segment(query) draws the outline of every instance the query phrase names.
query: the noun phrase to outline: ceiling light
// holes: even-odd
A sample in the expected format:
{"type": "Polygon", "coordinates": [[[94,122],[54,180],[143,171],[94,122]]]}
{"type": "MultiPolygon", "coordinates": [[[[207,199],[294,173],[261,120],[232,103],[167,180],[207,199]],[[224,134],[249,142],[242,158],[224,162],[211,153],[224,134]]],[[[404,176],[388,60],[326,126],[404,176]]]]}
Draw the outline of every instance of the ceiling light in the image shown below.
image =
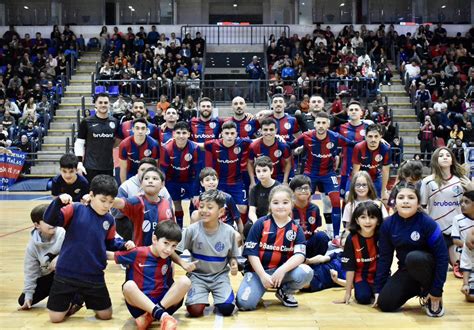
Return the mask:
{"type": "Polygon", "coordinates": [[[133,12],[136,10],[133,8],[129,9],[133,12]]]}
{"type": "Polygon", "coordinates": [[[237,3],[234,3],[233,6],[235,8],[238,6],[237,3]]]}
{"type": "Polygon", "coordinates": [[[446,5],[442,5],[441,8],[444,9],[446,8],[446,5]]]}
{"type": "Polygon", "coordinates": [[[132,6],[128,6],[129,10],[130,9],[134,8],[132,6]]]}
{"type": "Polygon", "coordinates": [[[28,6],[24,6],[24,9],[28,10],[30,8],[28,6]]]}
{"type": "Polygon", "coordinates": [[[341,7],[345,6],[345,3],[341,3],[340,6],[341,7]]]}

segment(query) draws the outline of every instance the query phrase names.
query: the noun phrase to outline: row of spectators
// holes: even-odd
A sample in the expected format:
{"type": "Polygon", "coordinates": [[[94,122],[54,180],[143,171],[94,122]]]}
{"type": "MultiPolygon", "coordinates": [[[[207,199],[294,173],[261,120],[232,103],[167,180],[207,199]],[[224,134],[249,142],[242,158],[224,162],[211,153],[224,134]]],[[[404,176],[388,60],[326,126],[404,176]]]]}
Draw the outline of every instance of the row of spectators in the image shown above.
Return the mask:
{"type": "Polygon", "coordinates": [[[113,84],[118,85],[120,93],[127,95],[132,95],[156,99],[163,93],[170,96],[179,95],[184,98],[187,89],[199,90],[202,73],[202,60],[204,53],[205,41],[198,31],[193,40],[188,32],[184,39],[177,38],[174,32],[167,38],[165,34],[156,32],[156,26],[152,26],[151,31],[147,33],[142,26],[136,34],[130,26],[125,33],[120,32],[116,26],[110,35],[105,25],[100,34],[100,44],[103,51],[103,64],[98,73],[98,80],[114,80],[115,82],[105,84],[109,86],[113,84]],[[118,81],[119,80],[139,80],[140,82],[118,81]]]}

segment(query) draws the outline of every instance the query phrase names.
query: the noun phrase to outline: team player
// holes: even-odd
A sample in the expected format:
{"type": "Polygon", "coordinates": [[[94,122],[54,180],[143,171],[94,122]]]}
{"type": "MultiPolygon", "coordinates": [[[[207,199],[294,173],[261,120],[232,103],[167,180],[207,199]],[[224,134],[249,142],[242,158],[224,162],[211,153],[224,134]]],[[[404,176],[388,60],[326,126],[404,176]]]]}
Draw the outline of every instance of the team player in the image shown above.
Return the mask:
{"type": "Polygon", "coordinates": [[[122,140],[128,137],[133,135],[133,120],[139,118],[143,118],[147,120],[147,128],[148,126],[147,134],[153,138],[160,143],[160,130],[157,126],[152,123],[148,113],[148,109],[146,107],[145,101],[141,99],[136,99],[133,103],[131,108],[132,114],[132,119],[122,122],[118,131],[117,137],[122,140]]]}
{"type": "Polygon", "coordinates": [[[454,217],[453,222],[451,234],[454,243],[458,248],[458,252],[461,252],[468,233],[470,229],[474,227],[474,191],[468,191],[464,193],[461,202],[461,209],[462,213],[454,217]]]}
{"type": "MultiPolygon", "coordinates": [[[[334,130],[351,141],[362,142],[365,137],[367,125],[363,123],[361,119],[364,113],[359,102],[357,101],[350,101],[347,106],[347,113],[349,118],[348,122],[336,127],[334,130]]],[[[352,172],[352,161],[353,147],[343,144],[342,147],[341,163],[340,176],[341,174],[340,183],[340,193],[342,198],[344,198],[347,191],[349,190],[350,176],[352,172]]]]}
{"type": "Polygon", "coordinates": [[[243,255],[247,257],[247,262],[245,268],[245,274],[237,293],[237,306],[243,311],[254,310],[268,288],[277,288],[276,297],[287,307],[297,307],[298,303],[293,294],[311,282],[313,274],[312,269],[304,263],[305,259],[305,239],[303,231],[292,219],[292,190],[286,186],[281,185],[272,189],[269,196],[270,214],[259,219],[252,227],[246,240],[243,255]]]}
{"type": "Polygon", "coordinates": [[[133,224],[133,240],[136,246],[147,246],[151,244],[154,230],[159,222],[170,220],[175,220],[172,207],[170,201],[162,198],[158,195],[163,186],[165,178],[162,171],[155,167],[151,167],[144,171],[141,184],[144,194],[125,198],[115,198],[113,205],[114,208],[119,209],[124,216],[128,217],[133,224]]]}
{"type": "Polygon", "coordinates": [[[232,116],[226,119],[225,118],[225,122],[230,121],[234,122],[236,124],[238,137],[243,138],[254,138],[257,132],[260,127],[259,121],[251,117],[246,111],[247,106],[244,98],[238,96],[233,98],[231,104],[233,112],[232,116]]]}
{"type": "Polygon", "coordinates": [[[250,146],[247,169],[250,177],[250,186],[252,187],[256,185],[255,178],[254,163],[256,158],[263,156],[266,156],[270,158],[273,164],[272,178],[282,183],[288,184],[289,179],[292,175],[292,156],[290,147],[287,143],[276,138],[277,124],[273,118],[264,118],[261,123],[261,132],[262,138],[254,140],[250,146]]]}
{"type": "Polygon", "coordinates": [[[187,293],[186,306],[190,317],[198,317],[203,316],[204,309],[209,304],[208,297],[212,293],[215,307],[224,316],[231,316],[234,310],[234,296],[229,277],[229,270],[234,277],[238,272],[237,258],[239,254],[235,230],[229,226],[220,222],[219,217],[224,213],[225,198],[221,191],[209,190],[199,196],[199,216],[201,220],[189,226],[186,230],[183,238],[177,247],[177,251],[190,250],[192,262],[188,263],[179,258],[173,259],[187,271],[192,284],[191,288],[187,293]]]}
{"type": "Polygon", "coordinates": [[[443,147],[435,150],[432,155],[431,162],[432,174],[423,179],[420,190],[421,198],[421,205],[426,209],[428,213],[439,226],[441,230],[449,251],[450,262],[453,267],[453,271],[457,277],[460,277],[459,267],[457,263],[458,257],[455,251],[451,235],[453,220],[456,216],[462,214],[461,207],[461,203],[463,192],[463,188],[460,179],[465,176],[465,170],[457,161],[450,149],[443,147]]]}
{"type": "MultiPolygon", "coordinates": [[[[197,195],[197,188],[196,179],[197,175],[196,171],[198,163],[199,153],[199,148],[198,144],[189,140],[190,134],[190,129],[188,124],[184,122],[178,122],[173,129],[173,140],[164,146],[160,166],[166,177],[166,186],[174,203],[176,219],[181,228],[183,227],[183,221],[184,213],[181,201],[185,199],[190,199],[197,195]]],[[[167,112],[171,109],[170,107],[167,112]]]]}
{"type": "Polygon", "coordinates": [[[344,251],[342,261],[346,274],[346,289],[343,303],[350,304],[352,288],[354,288],[354,294],[356,301],[360,304],[370,304],[374,296],[374,283],[376,272],[376,266],[378,255],[378,232],[383,220],[382,212],[379,206],[371,201],[360,203],[353,212],[349,226],[350,233],[345,242],[344,251]]]}
{"type": "Polygon", "coordinates": [[[164,114],[164,118],[165,122],[161,125],[160,130],[160,142],[162,146],[164,146],[171,141],[172,141],[174,128],[177,123],[179,117],[178,113],[176,109],[171,107],[166,110],[164,114]]]}
{"type": "Polygon", "coordinates": [[[379,235],[379,254],[375,282],[375,299],[374,306],[378,304],[379,308],[384,312],[394,312],[404,305],[411,297],[420,296],[427,315],[431,317],[440,317],[444,315],[444,307],[442,301],[443,286],[446,280],[448,261],[448,252],[440,229],[430,216],[419,210],[420,204],[420,199],[418,191],[415,186],[409,183],[403,182],[396,186],[396,212],[391,216],[385,219],[380,228],[379,235]],[[394,252],[396,252],[398,263],[398,270],[390,276],[394,252]]]}
{"type": "Polygon", "coordinates": [[[364,141],[357,143],[353,150],[352,159],[353,168],[352,169],[352,175],[353,175],[361,170],[369,173],[374,184],[379,198],[388,198],[387,191],[387,186],[389,177],[391,157],[390,146],[381,142],[384,128],[379,124],[372,124],[367,127],[364,141]]]}
{"type": "Polygon", "coordinates": [[[327,252],[329,239],[325,232],[316,230],[321,227],[322,223],[319,207],[313,203],[311,203],[311,181],[309,177],[304,175],[296,175],[291,181],[289,185],[294,194],[294,206],[292,212],[293,221],[302,228],[306,241],[306,264],[314,264],[314,257],[318,255],[323,255],[327,252]]]}
{"type": "Polygon", "coordinates": [[[335,173],[338,164],[339,158],[337,149],[341,140],[342,142],[350,144],[354,143],[348,140],[337,133],[328,130],[330,122],[328,114],[324,112],[319,112],[316,117],[315,126],[315,130],[305,132],[296,140],[291,145],[292,148],[303,147],[307,154],[307,158],[304,169],[304,174],[310,177],[313,194],[317,188],[321,193],[325,193],[330,198],[332,209],[332,217],[334,238],[333,243],[339,246],[340,242],[339,234],[341,217],[341,210],[338,179],[335,173]]]}
{"type": "Polygon", "coordinates": [[[106,250],[113,251],[133,248],[134,244],[130,241],[126,243],[121,239],[115,238],[115,222],[109,211],[113,204],[117,191],[117,183],[113,177],[105,175],[98,175],[91,181],[89,205],[85,205],[78,203],[73,203],[70,195],[63,194],[53,201],[44,213],[44,222],[53,226],[60,226],[66,228],[66,234],[56,266],[56,274],[51,288],[47,305],[51,322],[55,323],[64,321],[72,301],[76,294],[82,295],[88,309],[94,309],[97,319],[106,320],[112,318],[112,308],[110,297],[105,282],[104,273],[107,263],[106,250]]]}
{"type": "Polygon", "coordinates": [[[182,237],[180,227],[172,221],[165,221],[158,224],[154,231],[151,245],[139,247],[130,251],[116,252],[107,252],[108,260],[115,260],[116,263],[129,266],[126,273],[126,281],[122,286],[122,291],[130,314],[134,317],[138,329],[147,329],[155,319],[161,322],[161,330],[177,329],[177,320],[171,316],[181,305],[185,295],[191,287],[191,281],[185,276],[181,276],[174,282],[173,275],[173,269],[171,261],[171,256],[182,237]]]}
{"type": "Polygon", "coordinates": [[[79,126],[78,135],[74,147],[75,155],[79,158],[78,168],[79,174],[84,174],[90,183],[97,174],[105,174],[113,176],[114,165],[113,160],[113,150],[114,146],[118,145],[119,140],[116,139],[118,128],[118,121],[109,115],[109,98],[108,94],[102,93],[97,96],[95,103],[96,110],[95,114],[83,119],[79,126]]]}
{"type": "Polygon", "coordinates": [[[69,194],[72,198],[74,202],[79,202],[84,195],[89,193],[89,183],[85,177],[77,174],[78,159],[76,155],[69,153],[67,153],[60,157],[60,174],[52,179],[51,193],[54,198],[64,193],[69,194]]]}
{"type": "Polygon", "coordinates": [[[144,157],[150,157],[159,160],[160,156],[160,146],[158,142],[147,134],[148,129],[147,126],[147,121],[143,118],[138,118],[133,120],[133,135],[128,137],[121,142],[119,146],[120,172],[120,179],[122,183],[133,176],[137,174],[140,160],[144,157]]]}
{"type": "Polygon", "coordinates": [[[241,214],[247,212],[247,192],[243,183],[240,162],[245,161],[245,156],[252,141],[249,138],[243,139],[237,137],[237,133],[236,124],[232,122],[227,122],[222,125],[222,139],[217,139],[206,142],[203,147],[207,155],[212,158],[213,162],[212,164],[219,176],[219,184],[218,189],[230,194],[236,202],[241,214]]]}
{"type": "Polygon", "coordinates": [[[289,143],[291,142],[301,134],[298,122],[295,118],[289,115],[284,112],[286,105],[284,98],[284,96],[280,94],[277,94],[272,97],[272,106],[273,112],[270,118],[276,119],[277,127],[277,134],[281,136],[283,139],[289,143]]]}
{"type": "Polygon", "coordinates": [[[461,269],[463,273],[463,283],[461,291],[466,297],[466,301],[470,302],[474,302],[474,228],[472,228],[468,231],[461,256],[461,269]]]}

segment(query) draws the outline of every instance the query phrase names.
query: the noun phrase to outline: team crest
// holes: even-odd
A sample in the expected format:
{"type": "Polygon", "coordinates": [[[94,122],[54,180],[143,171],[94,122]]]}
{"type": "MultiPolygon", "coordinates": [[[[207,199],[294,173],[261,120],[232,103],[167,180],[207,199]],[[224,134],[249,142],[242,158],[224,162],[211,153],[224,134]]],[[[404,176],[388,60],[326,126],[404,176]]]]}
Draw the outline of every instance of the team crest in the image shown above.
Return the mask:
{"type": "Polygon", "coordinates": [[[164,264],[161,271],[163,276],[167,273],[168,269],[168,265],[166,264],[164,264]]]}
{"type": "Polygon", "coordinates": [[[460,195],[463,191],[459,185],[454,185],[452,189],[453,191],[456,195],[460,195]]]}
{"type": "Polygon", "coordinates": [[[215,245],[215,249],[217,252],[221,252],[223,251],[225,247],[224,243],[223,243],[219,241],[219,243],[218,241],[215,245]]]}
{"type": "Polygon", "coordinates": [[[109,126],[111,129],[115,129],[116,125],[115,126],[115,122],[109,122],[109,126]]]}
{"type": "Polygon", "coordinates": [[[294,230],[291,230],[287,231],[285,235],[287,239],[287,240],[292,241],[294,241],[296,237],[296,232],[294,230]]]}
{"type": "Polygon", "coordinates": [[[235,154],[239,154],[241,152],[241,148],[239,147],[235,147],[233,151],[234,151],[235,154]]]}
{"type": "Polygon", "coordinates": [[[190,153],[187,153],[184,157],[185,160],[189,162],[190,161],[191,161],[193,157],[192,156],[190,153]]]}
{"type": "Polygon", "coordinates": [[[151,224],[149,220],[144,220],[142,224],[142,231],[146,233],[150,231],[151,229],[151,224]]]}
{"type": "Polygon", "coordinates": [[[211,129],[215,129],[216,127],[216,123],[215,122],[211,122],[210,121],[209,126],[211,129]]]}
{"type": "Polygon", "coordinates": [[[331,142],[329,142],[326,144],[326,148],[328,149],[332,149],[334,146],[335,145],[331,142]]]}
{"type": "Polygon", "coordinates": [[[360,133],[361,136],[365,136],[366,135],[366,131],[365,130],[361,130],[360,133]]]}
{"type": "Polygon", "coordinates": [[[152,153],[150,149],[146,149],[144,152],[144,156],[147,157],[149,157],[152,153]]]}
{"type": "Polygon", "coordinates": [[[285,122],[287,123],[284,123],[284,128],[288,130],[291,128],[291,124],[289,122],[285,122]]]}
{"type": "Polygon", "coordinates": [[[110,223],[108,221],[104,221],[103,223],[103,227],[105,231],[106,230],[107,231],[110,227],[110,223]]]}
{"type": "Polygon", "coordinates": [[[315,221],[315,217],[312,217],[312,216],[308,218],[308,222],[312,225],[314,224],[316,220],[315,221]]]}
{"type": "Polygon", "coordinates": [[[280,150],[275,150],[274,155],[275,157],[280,158],[282,155],[282,151],[280,150]]]}
{"type": "Polygon", "coordinates": [[[186,190],[183,188],[181,188],[180,195],[182,197],[184,197],[185,196],[186,190]]]}
{"type": "Polygon", "coordinates": [[[379,154],[380,155],[376,155],[375,157],[375,159],[377,162],[381,162],[383,158],[383,156],[379,154]]]}
{"type": "Polygon", "coordinates": [[[150,135],[150,130],[148,127],[146,133],[148,135],[150,135]]]}
{"type": "Polygon", "coordinates": [[[76,194],[80,192],[80,188],[76,189],[74,191],[75,195],[76,194]]]}
{"type": "Polygon", "coordinates": [[[244,129],[246,132],[250,132],[252,130],[252,126],[250,124],[246,124],[244,127],[244,129]]]}
{"type": "Polygon", "coordinates": [[[410,236],[410,237],[412,240],[413,241],[418,241],[420,239],[420,235],[417,231],[413,231],[410,236]]]}

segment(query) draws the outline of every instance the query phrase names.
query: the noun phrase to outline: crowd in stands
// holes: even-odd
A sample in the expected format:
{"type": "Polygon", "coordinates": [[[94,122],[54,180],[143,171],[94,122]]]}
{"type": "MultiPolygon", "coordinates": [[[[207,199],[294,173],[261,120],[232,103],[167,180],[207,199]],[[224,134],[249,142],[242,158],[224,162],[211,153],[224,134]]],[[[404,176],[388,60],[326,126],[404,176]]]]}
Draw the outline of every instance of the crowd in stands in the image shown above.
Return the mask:
{"type": "Polygon", "coordinates": [[[148,33],[142,26],[136,34],[130,26],[126,33],[119,31],[118,27],[114,27],[113,32],[109,33],[106,25],[101,28],[99,44],[103,52],[103,63],[96,77],[100,80],[114,80],[106,86],[114,85],[118,87],[118,91],[123,94],[129,96],[133,95],[156,100],[163,94],[172,97],[179,95],[182,99],[188,94],[198,97],[202,72],[202,60],[204,53],[205,41],[198,31],[193,39],[190,33],[185,35],[184,39],[178,38],[173,31],[168,38],[164,33],[159,33],[154,25],[148,33]]]}
{"type": "Polygon", "coordinates": [[[412,40],[411,47],[400,47],[399,59],[400,63],[400,72],[420,123],[420,128],[418,136],[420,143],[421,158],[428,162],[431,154],[437,147],[446,145],[452,150],[459,162],[464,163],[467,147],[474,147],[474,136],[472,126],[474,122],[472,97],[474,96],[474,56],[472,38],[474,34],[474,27],[463,37],[461,33],[457,33],[455,37],[448,37],[445,28],[440,23],[432,32],[428,26],[420,26],[414,35],[407,36],[407,40],[412,40]]]}
{"type": "MultiPolygon", "coordinates": [[[[49,39],[43,37],[38,31],[34,39],[27,33],[22,37],[16,32],[14,26],[10,26],[0,41],[0,145],[6,147],[16,147],[27,153],[36,151],[51,119],[57,106],[57,93],[60,92],[61,77],[65,74],[68,61],[77,59],[80,51],[84,49],[84,39],[75,35],[66,24],[63,33],[59,30],[58,26],[54,26],[49,39]]],[[[24,168],[24,172],[29,172],[29,161],[24,168]]]]}

